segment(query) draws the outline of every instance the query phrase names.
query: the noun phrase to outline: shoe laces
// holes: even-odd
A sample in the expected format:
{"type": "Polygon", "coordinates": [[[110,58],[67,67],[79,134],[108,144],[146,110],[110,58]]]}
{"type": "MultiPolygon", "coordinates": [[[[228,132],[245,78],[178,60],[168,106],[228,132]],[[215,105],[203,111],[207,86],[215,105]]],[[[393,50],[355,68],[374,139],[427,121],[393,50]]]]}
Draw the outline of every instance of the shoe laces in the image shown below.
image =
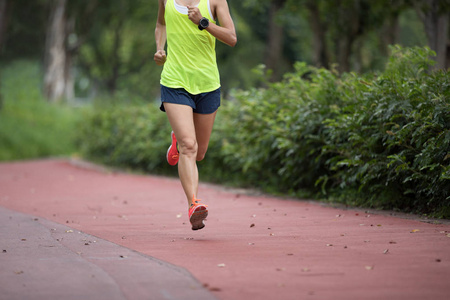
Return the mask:
{"type": "Polygon", "coordinates": [[[207,205],[199,202],[202,200],[198,199],[194,199],[192,202],[191,207],[194,207],[200,205],[207,207],[207,205]]]}

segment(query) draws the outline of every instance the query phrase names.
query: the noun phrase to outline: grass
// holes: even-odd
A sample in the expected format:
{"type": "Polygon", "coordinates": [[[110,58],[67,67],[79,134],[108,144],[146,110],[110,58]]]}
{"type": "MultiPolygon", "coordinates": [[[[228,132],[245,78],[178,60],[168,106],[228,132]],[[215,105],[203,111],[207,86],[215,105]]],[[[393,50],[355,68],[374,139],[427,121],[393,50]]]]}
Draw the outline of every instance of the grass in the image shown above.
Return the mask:
{"type": "Polygon", "coordinates": [[[50,104],[42,95],[41,89],[43,76],[38,61],[22,60],[5,63],[0,63],[0,93],[3,101],[0,110],[0,161],[6,161],[70,155],[76,153],[76,147],[74,142],[77,126],[82,116],[79,108],[72,107],[66,104],[50,104]]]}

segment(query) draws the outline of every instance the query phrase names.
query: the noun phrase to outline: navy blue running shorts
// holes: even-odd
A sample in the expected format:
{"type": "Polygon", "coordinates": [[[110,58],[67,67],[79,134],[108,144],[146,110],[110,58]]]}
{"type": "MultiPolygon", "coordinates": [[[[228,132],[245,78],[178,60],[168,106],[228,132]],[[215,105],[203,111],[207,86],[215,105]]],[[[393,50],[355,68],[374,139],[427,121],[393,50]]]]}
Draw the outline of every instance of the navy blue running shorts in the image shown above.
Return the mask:
{"type": "Polygon", "coordinates": [[[208,92],[195,95],[188,93],[185,89],[181,88],[171,88],[161,85],[161,103],[160,110],[165,112],[164,105],[165,102],[170,103],[185,105],[192,107],[194,113],[203,114],[210,114],[215,112],[219,108],[220,104],[220,88],[211,92],[208,92]]]}

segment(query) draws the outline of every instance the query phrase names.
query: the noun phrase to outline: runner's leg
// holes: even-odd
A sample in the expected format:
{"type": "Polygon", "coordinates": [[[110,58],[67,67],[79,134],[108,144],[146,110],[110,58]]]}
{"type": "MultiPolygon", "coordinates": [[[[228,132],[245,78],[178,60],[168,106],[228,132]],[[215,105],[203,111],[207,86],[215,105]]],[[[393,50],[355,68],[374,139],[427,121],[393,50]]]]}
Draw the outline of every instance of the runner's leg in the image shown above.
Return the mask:
{"type": "Polygon", "coordinates": [[[201,161],[204,157],[207,151],[210,138],[217,111],[213,112],[215,113],[209,114],[200,114],[194,113],[194,123],[197,140],[198,147],[197,156],[197,161],[201,161]]]}
{"type": "Polygon", "coordinates": [[[177,139],[180,155],[178,166],[178,171],[180,180],[188,201],[189,207],[193,197],[197,198],[198,182],[198,173],[196,161],[198,147],[194,122],[194,116],[191,106],[175,104],[166,102],[164,105],[169,121],[177,139]]]}

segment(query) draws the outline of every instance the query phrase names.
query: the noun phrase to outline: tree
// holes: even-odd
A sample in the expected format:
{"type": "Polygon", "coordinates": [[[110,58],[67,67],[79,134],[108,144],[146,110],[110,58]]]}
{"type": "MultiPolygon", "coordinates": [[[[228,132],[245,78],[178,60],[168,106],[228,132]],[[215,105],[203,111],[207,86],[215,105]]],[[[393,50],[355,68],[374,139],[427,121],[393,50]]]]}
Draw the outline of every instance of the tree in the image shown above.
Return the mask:
{"type": "Polygon", "coordinates": [[[427,0],[425,1],[416,1],[415,4],[419,15],[422,19],[430,48],[435,51],[437,55],[435,68],[444,69],[450,67],[447,62],[450,58],[450,53],[447,49],[449,46],[449,25],[450,3],[446,0],[427,0]]]}
{"type": "MultiPolygon", "coordinates": [[[[0,53],[2,52],[3,46],[4,34],[6,30],[7,22],[7,18],[8,14],[7,13],[8,7],[9,2],[6,0],[0,0],[0,53]]],[[[1,88],[0,91],[0,110],[2,109],[2,105],[3,101],[2,99],[1,88]]],[[[1,74],[0,76],[0,89],[1,87],[1,74]]]]}
{"type": "Polygon", "coordinates": [[[279,67],[281,63],[282,59],[283,53],[284,31],[282,26],[277,19],[281,10],[286,2],[286,0],[271,0],[270,5],[268,19],[268,31],[267,42],[265,52],[265,63],[268,69],[274,70],[271,80],[278,80],[282,77],[281,71],[279,67]]]}
{"type": "Polygon", "coordinates": [[[6,32],[6,30],[10,16],[10,12],[11,2],[7,0],[0,0],[0,53],[2,52],[3,46],[4,37],[6,32]]]}
{"type": "Polygon", "coordinates": [[[44,80],[44,94],[50,102],[58,102],[62,100],[68,87],[66,85],[70,70],[67,65],[66,60],[66,25],[67,21],[66,14],[66,8],[67,0],[51,0],[51,10],[46,37],[45,55],[44,66],[45,71],[44,80]]]}
{"type": "Polygon", "coordinates": [[[320,10],[317,1],[311,0],[306,1],[306,7],[308,11],[308,18],[313,35],[313,61],[315,66],[329,68],[329,57],[326,37],[326,33],[328,29],[327,23],[322,20],[320,10]]]}

